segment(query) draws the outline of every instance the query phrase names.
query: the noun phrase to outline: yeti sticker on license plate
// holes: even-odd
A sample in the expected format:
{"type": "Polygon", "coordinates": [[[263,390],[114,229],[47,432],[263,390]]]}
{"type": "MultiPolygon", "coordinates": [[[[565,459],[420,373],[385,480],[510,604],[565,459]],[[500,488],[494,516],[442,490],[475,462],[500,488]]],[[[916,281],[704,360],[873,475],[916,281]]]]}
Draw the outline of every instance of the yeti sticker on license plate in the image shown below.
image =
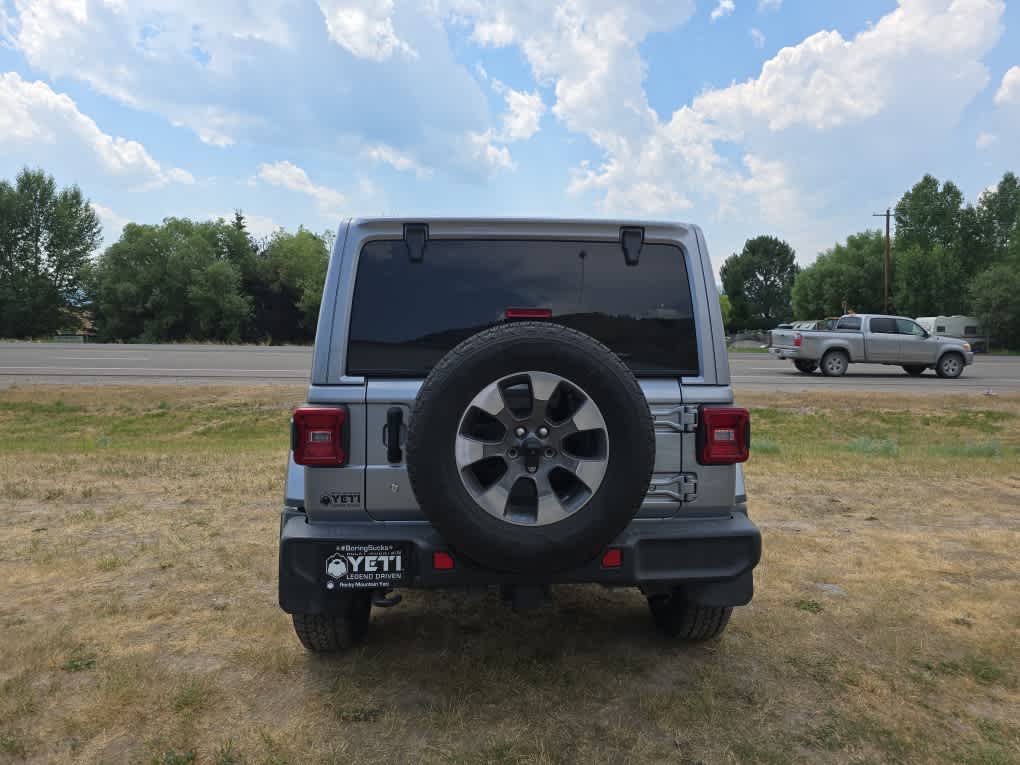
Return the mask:
{"type": "Polygon", "coordinates": [[[325,564],[326,585],[328,589],[389,588],[404,583],[406,558],[401,545],[386,543],[341,543],[326,557],[325,564]]]}

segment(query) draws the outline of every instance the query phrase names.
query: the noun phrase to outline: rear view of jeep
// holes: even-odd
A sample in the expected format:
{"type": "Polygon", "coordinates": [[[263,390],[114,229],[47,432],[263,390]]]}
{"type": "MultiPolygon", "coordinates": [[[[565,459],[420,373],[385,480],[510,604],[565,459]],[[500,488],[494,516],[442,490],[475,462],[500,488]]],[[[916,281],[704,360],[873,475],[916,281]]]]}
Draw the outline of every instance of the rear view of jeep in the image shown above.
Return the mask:
{"type": "Polygon", "coordinates": [[[748,517],[740,463],[748,457],[750,430],[748,411],[734,406],[719,303],[706,244],[699,227],[679,224],[584,221],[448,219],[406,220],[353,220],[341,226],[328,269],[318,324],[307,403],[294,411],[280,543],[279,597],[302,643],[312,651],[340,651],[365,639],[373,607],[395,607],[402,589],[494,589],[515,609],[548,603],[555,585],[582,584],[637,588],[648,600],[652,623],[679,640],[706,640],[723,632],[733,608],[751,601],[753,569],[760,557],[760,533],[748,517]]]}

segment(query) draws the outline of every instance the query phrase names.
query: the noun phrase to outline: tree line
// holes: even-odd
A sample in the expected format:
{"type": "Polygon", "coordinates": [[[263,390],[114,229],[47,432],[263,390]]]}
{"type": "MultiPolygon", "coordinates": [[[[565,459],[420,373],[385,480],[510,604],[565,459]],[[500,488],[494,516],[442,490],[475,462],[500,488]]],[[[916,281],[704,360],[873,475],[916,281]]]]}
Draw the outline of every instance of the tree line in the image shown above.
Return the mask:
{"type": "Polygon", "coordinates": [[[101,241],[101,227],[95,211],[77,186],[58,190],[53,179],[41,171],[24,169],[13,184],[0,180],[0,337],[40,337],[63,331],[91,330],[99,340],[153,342],[193,340],[200,341],[294,343],[309,342],[314,336],[332,236],[316,234],[301,227],[295,234],[279,230],[263,240],[252,236],[240,211],[230,220],[195,221],[171,217],[156,225],[126,224],[119,239],[98,255],[94,254],[101,241]]]}
{"type": "MultiPolygon", "coordinates": [[[[96,255],[103,234],[96,212],[77,185],[59,189],[53,178],[40,170],[23,169],[12,183],[0,180],[0,337],[37,337],[89,328],[102,341],[145,341],[306,342],[313,339],[332,237],[300,228],[294,234],[280,230],[263,240],[252,236],[240,211],[229,221],[168,218],[158,225],[126,224],[118,240],[96,255]]],[[[891,311],[911,316],[965,313],[975,315],[999,344],[1020,347],[1020,180],[1009,171],[972,206],[955,184],[926,175],[899,199],[895,207],[896,231],[891,250],[891,311]]],[[[721,268],[724,318],[729,329],[768,329],[785,320],[820,318],[854,312],[883,311],[883,234],[868,229],[821,253],[811,266],[799,268],[793,247],[775,236],[764,235],[750,239],[721,268]]]]}
{"type": "MultiPolygon", "coordinates": [[[[894,208],[895,235],[891,243],[890,312],[911,317],[962,314],[975,316],[997,343],[1020,348],[1020,181],[1014,173],[1007,171],[997,185],[982,193],[976,204],[965,203],[961,190],[951,181],[941,182],[927,174],[899,199],[894,208]]],[[[768,235],[748,240],[741,252],[726,259],[720,274],[730,313],[729,329],[767,329],[782,321],[837,316],[849,311],[883,313],[884,234],[873,229],[850,235],[845,241],[821,253],[812,265],[799,269],[791,245],[768,235]]]]}

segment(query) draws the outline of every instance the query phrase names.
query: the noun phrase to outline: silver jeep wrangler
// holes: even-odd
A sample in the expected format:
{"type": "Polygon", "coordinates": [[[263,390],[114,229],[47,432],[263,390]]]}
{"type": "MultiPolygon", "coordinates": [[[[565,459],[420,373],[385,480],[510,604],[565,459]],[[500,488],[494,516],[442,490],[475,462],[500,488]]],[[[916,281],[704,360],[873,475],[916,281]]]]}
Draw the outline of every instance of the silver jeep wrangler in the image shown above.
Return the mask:
{"type": "Polygon", "coordinates": [[[761,545],[759,530],[748,518],[740,463],[748,459],[749,413],[734,403],[718,298],[704,236],[697,226],[670,223],[549,220],[371,219],[344,222],[331,255],[318,323],[307,404],[295,410],[280,535],[279,598],[304,646],[313,651],[343,650],[365,638],[372,607],[395,606],[400,588],[497,588],[516,609],[544,603],[553,584],[589,583],[638,588],[647,597],[654,622],[669,635],[690,640],[710,639],[724,630],[734,606],[749,603],[761,545]]]}

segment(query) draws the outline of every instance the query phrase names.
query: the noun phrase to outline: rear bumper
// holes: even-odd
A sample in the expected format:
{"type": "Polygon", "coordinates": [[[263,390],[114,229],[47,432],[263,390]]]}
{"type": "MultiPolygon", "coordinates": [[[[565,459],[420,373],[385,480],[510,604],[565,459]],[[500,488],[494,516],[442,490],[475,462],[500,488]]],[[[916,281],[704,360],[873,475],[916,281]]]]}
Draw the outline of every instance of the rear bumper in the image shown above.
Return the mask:
{"type": "Polygon", "coordinates": [[[773,347],[768,349],[769,354],[783,360],[790,359],[795,360],[800,357],[799,349],[794,349],[773,347]]]}
{"type": "Polygon", "coordinates": [[[326,560],[341,543],[397,543],[407,549],[406,579],[401,588],[479,587],[493,585],[540,585],[570,583],[597,583],[609,586],[638,586],[650,592],[681,584],[688,585],[688,596],[705,605],[729,606],[749,603],[753,592],[752,571],[762,555],[760,530],[747,517],[744,506],[738,506],[729,516],[708,518],[634,520],[610,546],[622,551],[622,562],[619,568],[602,568],[600,558],[576,569],[551,575],[510,574],[481,568],[455,555],[455,567],[451,570],[432,569],[433,552],[450,552],[436,530],[428,523],[352,523],[340,524],[308,523],[303,512],[286,510],[282,514],[279,567],[280,606],[289,613],[319,613],[329,611],[339,592],[327,589],[326,560]]]}

